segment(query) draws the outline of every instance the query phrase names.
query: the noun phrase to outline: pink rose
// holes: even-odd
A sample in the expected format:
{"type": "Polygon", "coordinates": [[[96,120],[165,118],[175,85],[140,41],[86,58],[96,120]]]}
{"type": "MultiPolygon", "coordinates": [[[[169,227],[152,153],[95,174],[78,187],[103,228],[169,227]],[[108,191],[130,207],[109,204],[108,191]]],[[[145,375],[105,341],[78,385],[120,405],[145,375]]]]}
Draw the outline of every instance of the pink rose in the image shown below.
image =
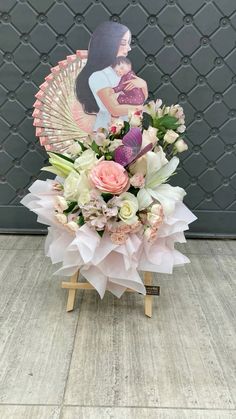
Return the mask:
{"type": "Polygon", "coordinates": [[[128,174],[124,167],[117,163],[113,161],[101,161],[93,167],[90,173],[90,179],[94,186],[98,189],[103,192],[108,192],[112,194],[120,194],[125,191],[129,188],[129,179],[128,174]]]}

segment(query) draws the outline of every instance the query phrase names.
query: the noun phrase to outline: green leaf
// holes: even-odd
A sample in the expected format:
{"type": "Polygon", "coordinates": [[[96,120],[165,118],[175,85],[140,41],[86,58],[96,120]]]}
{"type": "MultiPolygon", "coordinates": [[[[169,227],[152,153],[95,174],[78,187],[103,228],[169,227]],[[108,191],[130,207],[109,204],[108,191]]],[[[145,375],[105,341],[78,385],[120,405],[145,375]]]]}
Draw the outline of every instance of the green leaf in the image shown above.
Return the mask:
{"type": "Polygon", "coordinates": [[[163,127],[167,129],[175,129],[180,125],[176,122],[178,122],[178,120],[176,117],[168,115],[164,115],[163,117],[157,118],[154,119],[154,126],[159,129],[163,129],[163,127]]]}
{"type": "Polygon", "coordinates": [[[73,162],[75,161],[70,158],[62,154],[55,152],[49,152],[52,154],[56,155],[61,158],[63,158],[63,159],[68,161],[72,163],[75,163],[73,162]]]}
{"type": "Polygon", "coordinates": [[[130,124],[126,121],[124,121],[124,126],[121,131],[122,135],[128,134],[127,133],[130,129],[130,124]]]}
{"type": "Polygon", "coordinates": [[[143,114],[142,125],[143,129],[147,130],[149,126],[153,126],[153,119],[151,115],[145,112],[143,112],[143,114]]]}
{"type": "Polygon", "coordinates": [[[80,227],[84,225],[85,223],[83,215],[81,214],[77,219],[77,223],[80,227]]]}
{"type": "Polygon", "coordinates": [[[67,209],[63,211],[64,214],[68,214],[72,212],[73,212],[73,211],[77,205],[78,205],[76,201],[74,201],[70,203],[67,209]]]}
{"type": "Polygon", "coordinates": [[[78,143],[81,147],[82,151],[85,151],[87,149],[81,141],[77,141],[78,143]]]}
{"type": "Polygon", "coordinates": [[[112,155],[110,154],[105,154],[105,159],[109,161],[110,160],[112,160],[112,155]]]}
{"type": "Polygon", "coordinates": [[[104,233],[104,230],[101,230],[96,232],[98,233],[100,237],[102,237],[104,233]]]}
{"type": "Polygon", "coordinates": [[[91,145],[91,149],[97,154],[100,154],[100,150],[99,147],[95,141],[93,141],[91,145]]]}
{"type": "Polygon", "coordinates": [[[113,195],[114,194],[107,193],[103,193],[101,194],[103,198],[106,203],[111,199],[112,199],[113,195]]]}
{"type": "Polygon", "coordinates": [[[137,195],[140,189],[138,188],[133,187],[135,186],[130,186],[130,189],[129,187],[128,192],[132,193],[134,196],[138,196],[137,195]]]}

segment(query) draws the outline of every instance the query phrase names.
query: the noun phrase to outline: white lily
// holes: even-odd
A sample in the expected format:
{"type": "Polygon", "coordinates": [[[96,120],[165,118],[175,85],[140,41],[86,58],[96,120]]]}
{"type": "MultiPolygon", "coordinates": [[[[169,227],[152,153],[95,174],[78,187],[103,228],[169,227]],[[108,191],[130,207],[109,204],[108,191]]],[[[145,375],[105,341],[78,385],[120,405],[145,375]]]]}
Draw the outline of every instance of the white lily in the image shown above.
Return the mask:
{"type": "Polygon", "coordinates": [[[152,153],[154,154],[147,155],[147,168],[146,183],[146,188],[154,188],[159,185],[167,181],[167,180],[175,171],[179,163],[179,159],[177,157],[173,157],[170,161],[164,164],[162,164],[160,153],[152,153]]]}
{"type": "Polygon", "coordinates": [[[139,207],[139,210],[142,210],[150,206],[153,201],[153,200],[150,194],[145,188],[141,188],[138,193],[137,196],[138,203],[139,207]]]}
{"type": "Polygon", "coordinates": [[[140,209],[149,206],[154,199],[161,203],[165,215],[169,215],[173,212],[175,207],[176,201],[182,201],[182,200],[186,193],[182,188],[178,187],[174,187],[170,185],[165,183],[170,176],[174,173],[179,163],[179,159],[177,157],[173,157],[167,164],[165,161],[163,165],[163,157],[160,151],[159,153],[148,152],[146,155],[147,157],[147,173],[146,178],[145,187],[139,191],[137,197],[139,204],[140,209]]]}

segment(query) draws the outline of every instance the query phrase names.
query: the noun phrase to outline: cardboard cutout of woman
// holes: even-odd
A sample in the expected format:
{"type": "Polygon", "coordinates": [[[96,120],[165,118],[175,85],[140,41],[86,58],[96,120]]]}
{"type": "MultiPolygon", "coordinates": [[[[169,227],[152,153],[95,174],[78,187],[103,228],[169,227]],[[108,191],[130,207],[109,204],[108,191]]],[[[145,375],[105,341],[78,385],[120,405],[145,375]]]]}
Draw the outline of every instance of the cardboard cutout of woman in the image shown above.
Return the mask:
{"type": "MultiPolygon", "coordinates": [[[[137,96],[137,89],[141,89],[142,92],[139,106],[136,101],[135,104],[126,103],[125,101],[117,100],[118,95],[113,88],[116,88],[120,82],[122,73],[121,68],[117,68],[117,57],[126,57],[131,49],[130,45],[131,37],[130,30],[124,25],[114,22],[107,21],[101,24],[97,27],[91,37],[88,49],[88,55],[86,64],[77,77],[75,86],[77,99],[82,107],[83,111],[87,116],[88,126],[90,120],[90,130],[97,131],[98,128],[107,128],[111,123],[113,117],[119,117],[124,120],[127,120],[129,110],[134,111],[142,108],[143,102],[147,99],[148,91],[146,81],[138,77],[132,72],[132,76],[128,77],[122,84],[124,94],[136,88],[136,98],[137,96]],[[91,123],[91,115],[92,117],[92,126],[91,123]]],[[[77,122],[80,127],[80,122],[77,117],[77,122]]]]}

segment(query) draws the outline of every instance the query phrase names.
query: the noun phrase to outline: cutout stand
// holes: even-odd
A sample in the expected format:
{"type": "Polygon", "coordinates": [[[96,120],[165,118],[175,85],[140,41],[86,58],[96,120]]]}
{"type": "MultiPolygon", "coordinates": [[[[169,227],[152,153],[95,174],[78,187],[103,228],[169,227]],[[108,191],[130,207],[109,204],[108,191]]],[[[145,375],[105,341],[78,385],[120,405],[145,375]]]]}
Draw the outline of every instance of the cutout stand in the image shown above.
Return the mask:
{"type": "MultiPolygon", "coordinates": [[[[67,311],[68,312],[73,310],[75,301],[76,294],[76,290],[80,289],[89,290],[93,290],[95,289],[90,283],[86,282],[78,282],[79,272],[78,270],[70,279],[68,282],[64,281],[62,282],[61,287],[68,290],[67,311]]],[[[160,295],[160,286],[153,286],[153,274],[150,272],[144,272],[144,286],[145,284],[147,294],[144,297],[144,303],[145,315],[148,317],[152,317],[152,311],[153,295],[160,295]]],[[[137,292],[133,290],[128,288],[127,288],[125,292],[137,292]]]]}

